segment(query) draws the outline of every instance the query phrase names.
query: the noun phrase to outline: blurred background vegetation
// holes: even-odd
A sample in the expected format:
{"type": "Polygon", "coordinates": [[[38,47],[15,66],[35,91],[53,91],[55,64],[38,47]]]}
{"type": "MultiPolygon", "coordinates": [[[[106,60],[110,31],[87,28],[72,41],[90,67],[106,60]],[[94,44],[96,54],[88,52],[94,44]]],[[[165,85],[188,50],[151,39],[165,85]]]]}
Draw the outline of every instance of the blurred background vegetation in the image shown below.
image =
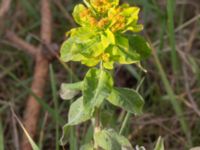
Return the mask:
{"type": "MultiPolygon", "coordinates": [[[[200,146],[200,140],[200,49],[200,0],[125,0],[123,1],[141,7],[140,22],[144,24],[144,29],[142,33],[148,40],[151,44],[153,50],[151,57],[142,63],[143,67],[149,72],[144,73],[134,65],[122,66],[116,66],[115,81],[118,86],[123,86],[132,88],[136,88],[139,82],[144,78],[144,81],[139,91],[144,96],[145,102],[144,113],[140,116],[131,116],[124,134],[131,140],[133,145],[141,145],[145,146],[147,150],[152,150],[156,140],[160,135],[164,138],[166,150],[185,150],[192,146],[200,146]]],[[[15,33],[29,43],[37,45],[41,43],[40,34],[40,26],[41,22],[40,11],[40,0],[13,0],[7,16],[3,21],[5,27],[0,29],[0,133],[0,149],[2,146],[6,150],[17,150],[17,146],[23,131],[15,120],[10,110],[10,105],[21,120],[27,97],[30,93],[30,85],[33,78],[33,73],[34,59],[22,51],[4,37],[4,32],[7,28],[15,33]]],[[[40,114],[35,141],[41,149],[50,150],[59,149],[59,140],[62,130],[62,126],[67,120],[67,114],[70,102],[59,99],[59,88],[62,82],[74,82],[75,79],[82,79],[88,68],[77,63],[69,63],[64,67],[57,59],[51,63],[49,76],[43,100],[39,99],[39,101],[43,101],[42,110],[40,114]],[[60,115],[60,120],[55,120],[55,111],[60,115]]],[[[65,38],[65,32],[69,30],[76,25],[71,17],[71,13],[75,4],[83,1],[76,0],[52,0],[51,4],[51,8],[53,16],[53,42],[59,46],[65,38]]],[[[69,140],[69,144],[64,148],[74,150],[78,147],[76,146],[88,142],[92,138],[90,122],[88,122],[71,130],[69,140]]],[[[117,130],[120,128],[125,112],[106,104],[107,111],[102,112],[106,122],[117,130]]]]}

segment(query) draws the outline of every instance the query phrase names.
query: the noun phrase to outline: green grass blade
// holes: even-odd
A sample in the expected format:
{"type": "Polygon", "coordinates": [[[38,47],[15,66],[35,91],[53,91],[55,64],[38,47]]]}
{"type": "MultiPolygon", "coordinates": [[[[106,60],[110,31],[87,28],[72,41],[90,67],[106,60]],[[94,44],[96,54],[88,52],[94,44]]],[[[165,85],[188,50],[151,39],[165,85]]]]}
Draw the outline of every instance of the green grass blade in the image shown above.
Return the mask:
{"type": "Polygon", "coordinates": [[[164,150],[164,139],[161,137],[158,138],[155,148],[153,149],[155,150],[164,150]]]}
{"type": "Polygon", "coordinates": [[[177,72],[178,64],[177,58],[176,47],[175,37],[174,26],[174,9],[176,1],[174,0],[167,0],[167,8],[168,22],[169,38],[169,40],[171,48],[171,59],[173,68],[173,72],[175,73],[177,72]]]}
{"type": "Polygon", "coordinates": [[[30,136],[28,132],[26,130],[22,123],[16,115],[12,109],[11,107],[11,110],[15,118],[19,124],[23,131],[27,137],[30,144],[33,150],[41,150],[39,148],[30,136]]]}
{"type": "MultiPolygon", "coordinates": [[[[50,65],[50,75],[51,87],[52,93],[54,104],[54,108],[55,112],[58,112],[58,99],[56,87],[56,81],[54,72],[53,67],[54,66],[50,65]]],[[[56,150],[59,150],[59,125],[58,121],[60,120],[56,120],[55,129],[56,127],[56,142],[55,140],[56,144],[56,150]]],[[[54,114],[56,115],[59,113],[54,114]]]]}
{"type": "Polygon", "coordinates": [[[71,127],[70,130],[70,138],[69,142],[70,146],[70,150],[78,150],[78,144],[76,136],[76,128],[75,127],[71,127]]]}
{"type": "Polygon", "coordinates": [[[170,101],[174,109],[178,119],[181,125],[181,127],[183,131],[187,138],[188,144],[190,147],[191,145],[191,140],[190,131],[188,127],[187,123],[184,116],[183,117],[183,112],[180,104],[176,99],[176,95],[175,95],[171,86],[168,80],[165,72],[157,55],[155,51],[155,50],[154,48],[153,53],[154,59],[158,70],[160,74],[162,82],[163,82],[165,89],[170,98],[170,101]]]}
{"type": "Polygon", "coordinates": [[[4,132],[3,131],[2,120],[0,115],[0,150],[4,150],[4,133],[3,135],[4,132]]]}

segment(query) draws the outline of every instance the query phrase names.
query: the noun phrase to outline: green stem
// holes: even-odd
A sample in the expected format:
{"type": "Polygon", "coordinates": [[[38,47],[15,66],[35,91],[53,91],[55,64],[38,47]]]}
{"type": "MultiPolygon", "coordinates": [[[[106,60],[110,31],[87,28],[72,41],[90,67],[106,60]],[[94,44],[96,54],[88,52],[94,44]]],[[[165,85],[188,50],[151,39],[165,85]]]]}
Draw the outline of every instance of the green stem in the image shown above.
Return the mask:
{"type": "MultiPolygon", "coordinates": [[[[124,131],[129,119],[131,115],[131,113],[129,112],[127,112],[124,119],[122,123],[122,125],[119,132],[120,135],[123,134],[124,131]]],[[[137,93],[138,92],[145,78],[143,77],[139,83],[136,89],[137,93]]]]}
{"type": "MultiPolygon", "coordinates": [[[[101,130],[100,127],[100,111],[99,110],[101,109],[97,108],[96,109],[95,117],[94,128],[94,134],[99,132],[101,130]]],[[[100,147],[99,149],[98,145],[93,146],[95,147],[95,150],[100,150],[100,147]]]]}
{"type": "MultiPolygon", "coordinates": [[[[94,134],[99,132],[101,130],[100,123],[100,108],[96,108],[95,113],[94,129],[94,134]]],[[[100,63],[99,69],[100,67],[100,70],[103,70],[104,69],[102,60],[100,63]]],[[[101,149],[97,146],[99,145],[96,145],[94,146],[95,150],[99,150],[101,149]]]]}
{"type": "Polygon", "coordinates": [[[125,117],[119,132],[120,136],[124,131],[126,126],[131,114],[132,113],[128,112],[127,113],[125,117]]]}
{"type": "Polygon", "coordinates": [[[167,6],[168,22],[169,36],[169,40],[172,51],[171,49],[171,57],[173,68],[173,73],[177,73],[178,63],[177,59],[176,44],[175,36],[174,27],[174,12],[175,2],[177,1],[173,0],[167,0],[167,6]]]}
{"type": "Polygon", "coordinates": [[[96,109],[95,122],[95,133],[99,131],[100,129],[100,115],[99,108],[96,109]]]}

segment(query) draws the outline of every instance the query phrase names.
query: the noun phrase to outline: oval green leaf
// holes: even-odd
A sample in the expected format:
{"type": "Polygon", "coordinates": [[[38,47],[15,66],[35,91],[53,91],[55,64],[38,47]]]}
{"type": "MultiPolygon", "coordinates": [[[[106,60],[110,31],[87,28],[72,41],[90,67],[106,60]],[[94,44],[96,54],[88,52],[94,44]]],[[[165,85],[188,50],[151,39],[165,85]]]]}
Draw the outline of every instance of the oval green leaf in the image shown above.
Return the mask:
{"type": "Polygon", "coordinates": [[[93,113],[93,109],[85,108],[83,105],[83,97],[80,97],[80,98],[71,104],[68,115],[68,125],[76,125],[88,120],[91,118],[92,118],[93,113]]]}
{"type": "Polygon", "coordinates": [[[99,107],[101,103],[102,103],[104,99],[108,97],[111,92],[113,84],[113,80],[111,74],[106,71],[102,69],[97,69],[93,68],[89,70],[86,75],[83,82],[83,100],[84,106],[92,108],[97,107],[99,107]]]}
{"type": "Polygon", "coordinates": [[[61,84],[60,93],[59,91],[60,97],[64,100],[69,100],[75,97],[79,92],[82,88],[82,86],[83,82],[77,82],[75,83],[63,83],[61,84]]]}
{"type": "Polygon", "coordinates": [[[142,109],[144,104],[144,101],[142,97],[139,93],[134,90],[126,88],[113,88],[113,89],[110,95],[107,99],[110,103],[116,106],[120,107],[125,110],[135,114],[138,115],[142,113],[142,109]]]}
{"type": "Polygon", "coordinates": [[[85,144],[81,146],[80,150],[94,150],[94,148],[93,143],[87,143],[89,144],[85,144]]]}
{"type": "Polygon", "coordinates": [[[81,123],[86,121],[90,119],[91,117],[92,119],[93,113],[93,109],[85,108],[83,105],[83,97],[80,97],[80,98],[76,100],[76,101],[71,104],[68,115],[68,123],[63,126],[63,131],[62,136],[60,140],[61,145],[63,145],[67,143],[67,140],[69,132],[70,127],[81,123]]]}
{"type": "Polygon", "coordinates": [[[140,57],[140,61],[141,60],[145,59],[150,56],[151,52],[151,48],[149,44],[142,36],[138,35],[128,35],[126,36],[129,40],[129,45],[130,51],[138,53],[140,57]]]}
{"type": "Polygon", "coordinates": [[[95,145],[100,147],[106,150],[133,150],[132,146],[128,140],[129,139],[127,139],[123,136],[119,135],[117,132],[112,129],[105,129],[100,131],[96,133],[95,133],[94,137],[95,145]]]}

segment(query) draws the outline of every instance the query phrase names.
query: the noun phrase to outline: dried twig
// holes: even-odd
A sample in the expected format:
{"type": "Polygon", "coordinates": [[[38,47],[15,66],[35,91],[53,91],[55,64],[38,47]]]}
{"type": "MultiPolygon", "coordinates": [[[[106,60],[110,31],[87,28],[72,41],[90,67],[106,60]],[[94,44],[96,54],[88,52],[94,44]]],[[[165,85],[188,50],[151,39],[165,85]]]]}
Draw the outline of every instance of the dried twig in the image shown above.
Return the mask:
{"type": "Polygon", "coordinates": [[[0,7],[0,18],[3,18],[6,14],[10,7],[11,0],[2,0],[0,7]]]}
{"type": "Polygon", "coordinates": [[[14,32],[7,30],[5,35],[8,40],[16,45],[16,47],[17,47],[29,54],[33,55],[34,56],[35,56],[37,48],[28,43],[16,35],[14,32]]]}
{"type": "Polygon", "coordinates": [[[41,15],[42,19],[41,30],[41,38],[44,43],[49,44],[51,43],[52,29],[52,16],[50,8],[50,0],[42,0],[41,3],[41,15]]]}
{"type": "MultiPolygon", "coordinates": [[[[185,88],[187,95],[188,98],[190,102],[192,108],[197,115],[200,116],[200,111],[197,104],[194,99],[191,92],[190,87],[188,72],[187,73],[188,67],[187,69],[185,65],[183,65],[183,72],[185,83],[184,81],[185,88]]],[[[186,60],[188,55],[188,54],[191,49],[192,46],[196,36],[197,27],[196,24],[192,31],[189,38],[188,43],[185,49],[185,54],[186,60]]]]}
{"type": "Polygon", "coordinates": [[[184,65],[183,67],[183,72],[185,80],[185,88],[187,95],[188,98],[190,102],[191,107],[198,116],[200,117],[200,110],[199,110],[197,105],[191,93],[190,89],[190,85],[188,80],[188,76],[187,69],[184,65]]]}
{"type": "MultiPolygon", "coordinates": [[[[49,64],[50,63],[48,57],[45,57],[44,53],[43,53],[45,46],[44,48],[43,44],[39,46],[39,47],[36,54],[36,61],[34,73],[34,77],[31,88],[34,93],[39,97],[43,97],[44,93],[44,89],[46,84],[46,79],[48,78],[49,64]]],[[[29,96],[24,113],[24,124],[26,129],[29,133],[31,137],[34,137],[36,132],[38,119],[41,106],[37,102],[33,96],[29,96]]],[[[47,45],[51,44],[52,29],[51,25],[52,19],[52,15],[50,9],[50,0],[41,0],[41,15],[42,19],[41,32],[41,38],[45,45],[47,45]]],[[[31,150],[30,144],[29,144],[27,139],[24,134],[21,145],[22,150],[31,150]]]]}
{"type": "MultiPolygon", "coordinates": [[[[34,73],[34,78],[31,87],[32,92],[34,93],[39,97],[43,97],[44,93],[45,83],[46,85],[46,80],[48,77],[48,67],[49,63],[48,60],[44,59],[39,54],[38,56],[40,57],[36,57],[36,63],[34,73]]],[[[41,106],[37,102],[33,96],[29,96],[29,98],[28,98],[24,112],[24,119],[23,123],[26,129],[29,133],[31,137],[34,137],[36,132],[40,109],[41,106]]],[[[31,150],[31,148],[25,135],[23,135],[22,144],[21,143],[22,150],[31,150]]]]}
{"type": "Polygon", "coordinates": [[[2,29],[3,32],[4,24],[4,19],[10,7],[11,1],[12,0],[2,0],[2,1],[0,5],[0,34],[2,29]]]}

